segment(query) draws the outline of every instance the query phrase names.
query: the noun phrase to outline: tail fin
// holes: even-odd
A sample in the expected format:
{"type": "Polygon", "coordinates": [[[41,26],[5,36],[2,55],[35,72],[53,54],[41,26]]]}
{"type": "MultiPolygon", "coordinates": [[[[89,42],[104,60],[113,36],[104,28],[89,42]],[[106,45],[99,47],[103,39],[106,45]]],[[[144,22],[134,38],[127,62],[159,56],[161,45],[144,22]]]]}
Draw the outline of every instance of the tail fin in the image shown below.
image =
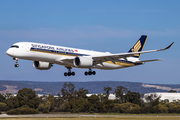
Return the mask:
{"type": "MultiPolygon", "coordinates": [[[[141,52],[143,49],[146,42],[148,36],[144,35],[143,34],[140,38],[135,44],[128,52],[141,52]]],[[[134,56],[132,57],[140,58],[141,54],[134,54],[134,56]]]]}

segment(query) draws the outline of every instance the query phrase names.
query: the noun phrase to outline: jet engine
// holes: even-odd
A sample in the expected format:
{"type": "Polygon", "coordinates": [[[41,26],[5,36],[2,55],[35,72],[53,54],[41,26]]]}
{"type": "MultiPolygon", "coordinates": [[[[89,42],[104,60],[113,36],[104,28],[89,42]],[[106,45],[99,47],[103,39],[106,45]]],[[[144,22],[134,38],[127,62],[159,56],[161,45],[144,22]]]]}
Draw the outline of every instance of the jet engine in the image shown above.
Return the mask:
{"type": "Polygon", "coordinates": [[[82,68],[88,68],[92,67],[93,63],[93,61],[92,57],[77,57],[73,60],[73,64],[77,67],[82,68]]]}
{"type": "Polygon", "coordinates": [[[36,61],[33,62],[33,67],[39,70],[49,70],[52,66],[53,65],[48,62],[36,61]]]}

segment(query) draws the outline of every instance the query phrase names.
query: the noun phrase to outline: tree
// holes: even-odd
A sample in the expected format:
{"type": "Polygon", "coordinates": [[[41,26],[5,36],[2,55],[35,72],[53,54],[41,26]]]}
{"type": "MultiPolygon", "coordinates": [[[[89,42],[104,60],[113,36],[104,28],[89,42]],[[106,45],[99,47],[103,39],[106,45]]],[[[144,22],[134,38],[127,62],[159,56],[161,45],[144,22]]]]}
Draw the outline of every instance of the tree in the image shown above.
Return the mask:
{"type": "Polygon", "coordinates": [[[83,98],[79,98],[78,100],[73,99],[69,102],[66,103],[65,107],[65,111],[69,111],[73,113],[82,112],[88,112],[88,101],[87,100],[83,98]]]}
{"type": "Polygon", "coordinates": [[[98,94],[98,98],[99,97],[101,103],[105,102],[104,101],[105,99],[106,101],[106,99],[103,94],[98,94]]]}
{"type": "Polygon", "coordinates": [[[153,107],[158,105],[160,102],[160,100],[161,96],[159,96],[156,94],[147,94],[149,95],[145,95],[144,97],[146,101],[146,103],[144,103],[144,107],[142,108],[142,112],[145,113],[154,113],[154,111],[153,107]]]}
{"type": "Polygon", "coordinates": [[[72,99],[76,99],[77,91],[75,89],[74,83],[73,85],[70,81],[68,85],[66,82],[65,82],[62,89],[61,88],[62,98],[66,101],[71,101],[72,99]]]}
{"type": "Polygon", "coordinates": [[[78,98],[80,99],[76,100],[76,104],[79,112],[88,112],[88,101],[87,100],[83,98],[78,98]]]}
{"type": "Polygon", "coordinates": [[[159,94],[159,96],[156,94],[148,94],[150,95],[145,95],[145,100],[152,106],[157,106],[160,102],[160,100],[161,96],[159,94]]]}
{"type": "Polygon", "coordinates": [[[86,94],[90,93],[89,92],[88,90],[83,88],[79,88],[78,92],[77,93],[78,98],[85,98],[86,99],[87,98],[86,94]]]}
{"type": "Polygon", "coordinates": [[[40,96],[39,99],[39,103],[41,104],[45,104],[48,100],[48,96],[46,95],[42,95],[44,96],[40,96]]]}
{"type": "Polygon", "coordinates": [[[34,109],[38,108],[39,104],[39,98],[37,96],[36,92],[29,88],[30,89],[26,88],[22,88],[24,89],[18,91],[17,98],[19,103],[19,107],[24,106],[22,105],[27,105],[31,108],[36,108],[34,109]]]}
{"type": "Polygon", "coordinates": [[[112,89],[112,88],[108,86],[109,87],[104,87],[104,91],[107,92],[103,95],[106,95],[106,99],[108,99],[110,92],[112,89]]]}
{"type": "Polygon", "coordinates": [[[156,113],[168,113],[168,107],[166,107],[166,104],[158,104],[158,105],[153,107],[153,111],[156,113]]]}
{"type": "Polygon", "coordinates": [[[10,110],[11,109],[18,108],[19,106],[19,102],[17,98],[18,97],[11,97],[7,99],[6,102],[6,103],[10,110]]]}
{"type": "Polygon", "coordinates": [[[127,102],[128,103],[117,104],[116,103],[114,108],[116,108],[116,112],[117,111],[121,113],[140,113],[141,108],[140,107],[139,105],[127,102]]]}
{"type": "Polygon", "coordinates": [[[48,101],[53,102],[55,98],[54,96],[49,94],[47,98],[48,98],[48,101]]]}
{"type": "Polygon", "coordinates": [[[12,97],[13,97],[15,96],[11,93],[7,93],[3,96],[7,99],[8,99],[12,97]]]}
{"type": "Polygon", "coordinates": [[[5,98],[1,93],[0,96],[0,102],[5,102],[5,98]]]}
{"type": "Polygon", "coordinates": [[[64,101],[59,93],[58,92],[58,97],[54,99],[54,100],[51,104],[51,108],[52,110],[50,111],[59,112],[66,110],[65,109],[65,105],[64,101]]]}
{"type": "Polygon", "coordinates": [[[7,111],[8,109],[8,107],[6,103],[4,103],[0,102],[0,111],[7,111]]]}
{"type": "Polygon", "coordinates": [[[13,115],[26,114],[39,114],[39,111],[35,109],[31,108],[30,108],[27,106],[23,107],[10,110],[6,112],[8,115],[13,115]]]}
{"type": "Polygon", "coordinates": [[[124,103],[125,101],[125,94],[127,93],[128,89],[122,86],[118,86],[118,88],[117,86],[114,92],[114,94],[115,94],[117,99],[119,99],[121,103],[124,103]]]}
{"type": "Polygon", "coordinates": [[[141,97],[139,93],[128,91],[126,95],[126,101],[132,103],[136,104],[141,105],[141,97]]]}
{"type": "Polygon", "coordinates": [[[180,113],[180,100],[174,100],[174,101],[170,103],[166,103],[167,108],[168,106],[169,112],[170,113],[180,113]]]}
{"type": "Polygon", "coordinates": [[[107,100],[104,100],[103,104],[102,102],[103,108],[103,112],[112,112],[112,110],[114,106],[114,102],[115,101],[111,100],[105,99],[107,100]]]}
{"type": "Polygon", "coordinates": [[[100,106],[101,104],[98,96],[94,95],[92,95],[86,99],[88,99],[88,109],[89,107],[88,111],[98,112],[100,110],[100,106]]]}
{"type": "Polygon", "coordinates": [[[51,110],[55,109],[54,108],[54,105],[51,104],[54,103],[55,97],[52,95],[44,95],[40,97],[40,103],[41,103],[38,108],[38,110],[44,113],[44,112],[47,113],[51,110]]]}
{"type": "Polygon", "coordinates": [[[41,104],[39,105],[38,110],[42,112],[46,110],[49,112],[51,108],[51,102],[49,101],[45,102],[47,103],[41,104]]]}
{"type": "Polygon", "coordinates": [[[162,102],[160,103],[167,103],[165,104],[169,103],[169,99],[165,99],[160,101],[162,102]]]}

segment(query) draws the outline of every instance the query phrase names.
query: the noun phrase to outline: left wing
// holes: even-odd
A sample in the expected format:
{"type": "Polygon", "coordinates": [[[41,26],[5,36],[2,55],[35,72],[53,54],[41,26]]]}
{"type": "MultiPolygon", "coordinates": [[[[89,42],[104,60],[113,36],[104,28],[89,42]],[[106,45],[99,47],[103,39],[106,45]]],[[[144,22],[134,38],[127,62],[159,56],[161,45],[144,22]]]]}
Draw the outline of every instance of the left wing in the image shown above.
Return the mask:
{"type": "Polygon", "coordinates": [[[73,63],[73,61],[75,57],[60,57],[62,58],[57,58],[55,61],[65,64],[68,66],[71,66],[73,63]]]}

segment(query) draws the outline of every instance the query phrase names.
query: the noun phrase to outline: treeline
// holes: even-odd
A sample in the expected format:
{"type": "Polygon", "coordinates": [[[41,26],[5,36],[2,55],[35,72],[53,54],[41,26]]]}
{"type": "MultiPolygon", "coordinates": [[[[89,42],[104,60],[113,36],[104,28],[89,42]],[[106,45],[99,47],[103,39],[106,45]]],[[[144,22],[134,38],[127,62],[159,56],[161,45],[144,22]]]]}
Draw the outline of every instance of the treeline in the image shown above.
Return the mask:
{"type": "Polygon", "coordinates": [[[0,111],[6,111],[7,114],[36,114],[40,113],[59,112],[66,112],[77,113],[81,112],[88,113],[131,113],[135,114],[144,113],[180,113],[180,101],[174,101],[170,103],[168,100],[161,101],[160,98],[162,97],[155,94],[146,95],[146,96],[136,92],[132,92],[126,88],[122,86],[118,86],[113,93],[115,94],[116,98],[115,100],[109,100],[108,98],[112,90],[112,88],[108,86],[104,88],[104,94],[91,95],[90,97],[85,96],[90,92],[88,90],[83,88],[78,88],[80,89],[76,90],[74,84],[70,83],[64,83],[63,87],[61,90],[61,94],[59,93],[56,98],[52,95],[44,95],[40,97],[38,97],[36,92],[31,89],[25,88],[21,90],[19,90],[17,95],[15,97],[14,95],[10,93],[6,93],[5,95],[0,95],[0,111]]]}

